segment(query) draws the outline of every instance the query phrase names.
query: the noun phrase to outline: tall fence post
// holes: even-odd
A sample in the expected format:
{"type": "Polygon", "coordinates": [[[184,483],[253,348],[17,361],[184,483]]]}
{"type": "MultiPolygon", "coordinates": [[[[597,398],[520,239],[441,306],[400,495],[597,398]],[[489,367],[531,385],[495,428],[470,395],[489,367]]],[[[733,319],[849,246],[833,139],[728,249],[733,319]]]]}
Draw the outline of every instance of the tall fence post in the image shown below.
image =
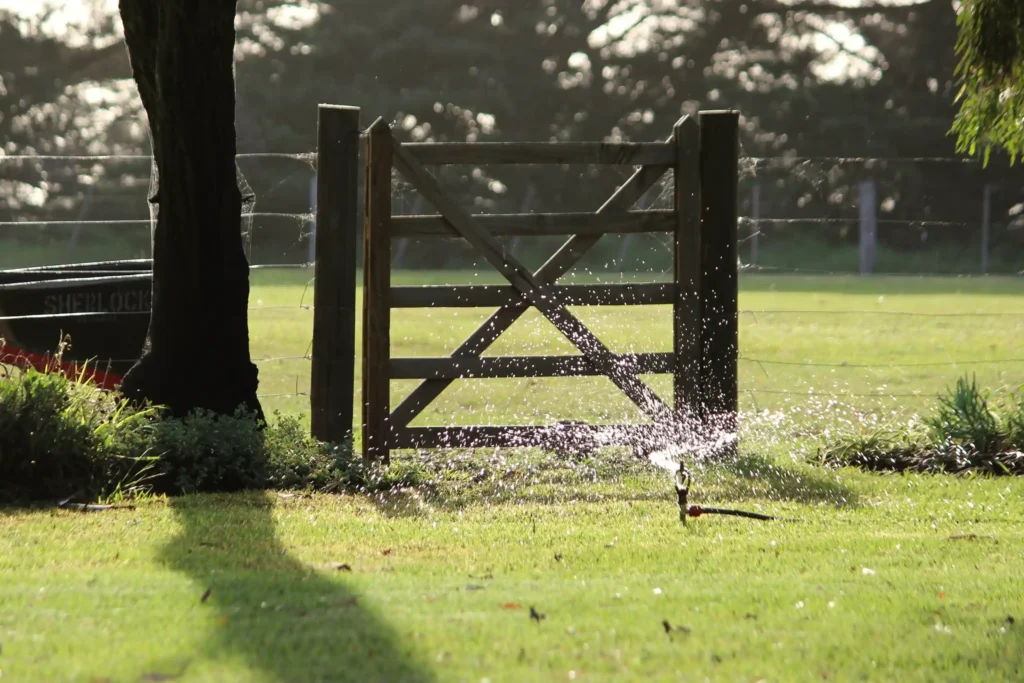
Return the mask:
{"type": "Polygon", "coordinates": [[[673,263],[675,292],[673,302],[673,405],[677,415],[691,414],[700,409],[701,319],[700,285],[701,281],[701,194],[700,127],[696,119],[685,115],[674,126],[675,161],[673,170],[674,180],[674,209],[676,213],[676,223],[674,236],[673,263]]]}
{"type": "Polygon", "coordinates": [[[390,405],[390,312],[391,240],[393,141],[389,124],[380,117],[367,131],[367,158],[363,273],[364,277],[363,362],[362,384],[363,388],[362,434],[364,458],[388,463],[390,454],[388,441],[390,405]]]}
{"type": "Polygon", "coordinates": [[[990,235],[991,225],[991,207],[992,187],[992,183],[986,183],[984,187],[982,208],[981,243],[981,274],[987,274],[989,269],[990,235]]]}
{"type": "Polygon", "coordinates": [[[354,413],[353,396],[354,390],[355,340],[358,158],[360,141],[359,108],[321,104],[318,109],[316,218],[314,313],[311,376],[311,433],[318,439],[335,444],[351,439],[354,413]]]}
{"type": "Polygon", "coordinates": [[[877,236],[877,204],[874,180],[864,180],[859,183],[859,273],[864,274],[869,274],[873,272],[875,263],[877,236]]]}
{"type": "MultiPolygon", "coordinates": [[[[737,356],[738,352],[738,199],[739,113],[735,111],[701,111],[699,115],[700,130],[701,246],[701,275],[702,401],[708,416],[722,421],[714,426],[733,433],[737,428],[738,398],[737,356]]],[[[735,450],[734,440],[729,449],[735,450]]]]}

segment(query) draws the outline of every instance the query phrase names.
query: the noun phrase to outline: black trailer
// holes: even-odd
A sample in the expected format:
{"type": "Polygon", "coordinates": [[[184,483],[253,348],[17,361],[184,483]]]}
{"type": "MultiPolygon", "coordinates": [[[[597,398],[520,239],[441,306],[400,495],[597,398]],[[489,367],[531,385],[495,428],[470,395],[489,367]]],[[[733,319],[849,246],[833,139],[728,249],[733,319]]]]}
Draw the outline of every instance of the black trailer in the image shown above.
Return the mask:
{"type": "Polygon", "coordinates": [[[50,364],[63,339],[69,338],[69,345],[64,349],[61,360],[65,370],[77,371],[87,360],[89,371],[100,386],[113,389],[139,356],[146,336],[150,316],[152,285],[152,260],[138,259],[0,270],[0,362],[40,367],[50,364]]]}

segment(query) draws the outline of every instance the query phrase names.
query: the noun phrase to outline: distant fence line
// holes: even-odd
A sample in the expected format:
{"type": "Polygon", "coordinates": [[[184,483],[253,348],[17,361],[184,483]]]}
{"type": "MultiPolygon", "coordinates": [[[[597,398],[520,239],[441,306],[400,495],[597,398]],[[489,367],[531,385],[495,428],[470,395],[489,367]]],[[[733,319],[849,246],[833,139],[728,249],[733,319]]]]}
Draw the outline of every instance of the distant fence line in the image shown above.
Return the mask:
{"type": "MultiPolygon", "coordinates": [[[[874,268],[874,253],[877,247],[878,227],[888,225],[927,228],[962,228],[977,231],[979,238],[979,274],[987,272],[991,232],[994,227],[1006,225],[991,219],[992,184],[986,184],[981,200],[982,214],[977,222],[879,218],[874,203],[859,215],[847,218],[825,217],[791,218],[758,216],[762,189],[756,180],[751,189],[751,215],[739,216],[739,224],[750,231],[742,239],[751,242],[752,259],[740,267],[740,273],[784,273],[818,275],[847,275],[869,273],[877,275],[901,275],[905,273],[881,273],[874,268]],[[860,269],[848,271],[774,267],[758,264],[759,226],[792,224],[857,225],[860,230],[860,269]]],[[[928,163],[979,166],[978,160],[947,157],[812,157],[778,156],[774,157],[739,157],[740,166],[757,171],[814,163],[871,167],[886,164],[915,164],[928,163]]],[[[740,355],[737,360],[754,364],[847,368],[884,368],[1024,363],[1022,358],[964,360],[943,362],[869,364],[786,361],[751,358],[740,355]]],[[[963,313],[880,311],[858,311],[739,309],[737,313],[755,315],[882,315],[916,317],[1024,316],[1015,312],[963,313]]],[[[151,155],[0,155],[0,164],[39,161],[94,162],[111,161],[152,161],[151,155]]],[[[871,393],[757,389],[738,389],[743,394],[772,394],[805,397],[910,398],[929,398],[919,393],[875,392],[871,393]]],[[[149,217],[137,219],[27,221],[0,221],[0,228],[35,227],[125,225],[150,226],[149,217]]],[[[237,155],[238,159],[291,159],[307,164],[316,164],[317,153],[246,153],[237,155]]],[[[243,215],[252,218],[280,218],[315,225],[314,213],[254,212],[243,215]]],[[[132,312],[47,314],[20,316],[0,316],[0,321],[82,315],[127,315],[132,312]]],[[[255,358],[255,363],[312,360],[312,353],[301,355],[255,358]]],[[[310,268],[315,265],[311,260],[301,263],[256,264],[252,268],[310,268]]],[[[251,306],[250,310],[279,309],[314,310],[314,306],[300,304],[293,306],[251,306]]],[[[261,394],[262,398],[311,396],[307,390],[289,393],[261,394]]],[[[873,200],[875,192],[862,183],[863,193],[873,200]]],[[[308,232],[311,251],[315,242],[315,231],[308,232]]],[[[949,273],[933,273],[942,276],[949,273]]]]}
{"type": "MultiPolygon", "coordinates": [[[[926,229],[933,228],[959,229],[976,233],[978,246],[977,273],[989,273],[993,229],[1009,227],[1013,224],[992,220],[993,182],[985,182],[979,202],[981,207],[977,221],[897,218],[880,218],[874,180],[859,180],[858,215],[846,217],[794,217],[761,215],[765,191],[756,175],[760,172],[809,164],[828,164],[836,166],[861,166],[868,170],[903,164],[941,164],[980,167],[980,162],[973,158],[941,157],[779,156],[739,156],[741,173],[753,177],[745,203],[750,205],[749,215],[739,215],[740,223],[749,234],[740,235],[745,245],[744,267],[760,267],[762,226],[857,226],[859,251],[858,274],[877,273],[878,229],[883,226],[926,229]]],[[[124,161],[129,162],[152,161],[152,156],[139,154],[75,155],[0,155],[0,165],[55,161],[79,163],[124,161]]],[[[146,226],[151,223],[150,217],[136,219],[44,220],[0,221],[0,229],[66,227],[146,226]]],[[[302,237],[309,242],[305,248],[311,256],[315,250],[315,175],[310,188],[310,212],[254,212],[243,214],[248,219],[286,219],[309,227],[302,237]]],[[[237,159],[290,159],[309,165],[314,174],[317,152],[287,153],[254,152],[235,155],[237,159]]],[[[439,149],[463,143],[409,143],[411,148],[426,145],[439,149]]],[[[461,164],[481,165],[482,157],[470,155],[458,160],[461,164]]],[[[627,254],[633,236],[627,235],[620,251],[620,261],[627,254]]],[[[395,254],[396,265],[400,266],[406,251],[400,245],[395,254]]],[[[641,148],[647,144],[652,151],[658,143],[629,143],[641,148]]],[[[1021,221],[1021,241],[1024,246],[1024,221],[1021,221]]],[[[496,143],[473,143],[474,148],[496,143]]],[[[414,214],[420,209],[418,205],[412,207],[414,214]]],[[[507,143],[525,145],[534,143],[507,143]]]]}

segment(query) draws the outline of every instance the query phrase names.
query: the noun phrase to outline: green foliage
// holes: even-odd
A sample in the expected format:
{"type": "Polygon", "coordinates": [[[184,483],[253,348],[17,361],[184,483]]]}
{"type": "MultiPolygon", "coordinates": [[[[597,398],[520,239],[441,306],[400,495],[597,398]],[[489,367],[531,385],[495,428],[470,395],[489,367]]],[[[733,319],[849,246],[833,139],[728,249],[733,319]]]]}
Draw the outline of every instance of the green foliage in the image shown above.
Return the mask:
{"type": "Polygon", "coordinates": [[[74,382],[60,374],[29,370],[0,382],[0,498],[61,498],[79,493],[96,494],[108,487],[117,487],[144,463],[151,412],[132,410],[119,400],[88,385],[74,382]]]}
{"type": "Polygon", "coordinates": [[[386,468],[369,465],[360,455],[346,446],[322,443],[313,438],[297,417],[291,415],[283,416],[275,410],[275,423],[265,431],[263,445],[267,460],[267,487],[274,489],[304,489],[322,492],[359,492],[370,493],[405,486],[414,486],[424,483],[423,470],[406,463],[394,463],[386,468]]]}
{"type": "Polygon", "coordinates": [[[955,387],[939,398],[939,410],[926,420],[934,440],[938,443],[949,441],[958,445],[971,447],[983,453],[997,447],[1001,436],[998,417],[990,408],[988,402],[989,392],[978,388],[974,377],[970,381],[965,377],[959,377],[955,387]]]}
{"type": "Polygon", "coordinates": [[[958,17],[959,31],[956,47],[960,60],[956,70],[962,82],[957,99],[962,104],[951,131],[957,135],[957,150],[974,154],[980,147],[987,165],[993,148],[1002,148],[1009,156],[1012,164],[1024,151],[1024,5],[1018,0],[964,0],[958,17]]]}
{"type": "Polygon", "coordinates": [[[869,431],[852,429],[829,442],[819,453],[820,463],[833,466],[850,466],[877,471],[900,471],[951,472],[974,471],[995,474],[1024,474],[1024,397],[1013,396],[999,405],[990,405],[988,390],[979,389],[974,378],[961,377],[945,395],[940,396],[938,409],[924,420],[924,429],[886,427],[869,431]]]}
{"type": "Polygon", "coordinates": [[[850,466],[875,471],[903,471],[911,468],[927,454],[928,446],[919,433],[887,427],[882,427],[868,431],[862,431],[853,429],[830,442],[819,454],[819,463],[828,466],[850,466]]]}
{"type": "Polygon", "coordinates": [[[257,421],[241,409],[232,417],[223,418],[209,411],[197,410],[182,419],[161,419],[154,424],[149,448],[158,456],[157,471],[161,474],[159,487],[166,492],[192,493],[206,491],[235,491],[260,488],[267,481],[269,470],[266,451],[257,421]]]}
{"type": "Polygon", "coordinates": [[[118,395],[98,390],[87,382],[74,381],[60,374],[30,370],[0,378],[0,501],[23,501],[127,497],[144,491],[171,494],[269,489],[372,492],[422,482],[420,471],[411,468],[369,466],[347,446],[322,444],[309,436],[297,419],[276,414],[276,424],[264,425],[242,410],[229,417],[197,410],[183,419],[170,419],[159,408],[134,409],[118,395]]]}

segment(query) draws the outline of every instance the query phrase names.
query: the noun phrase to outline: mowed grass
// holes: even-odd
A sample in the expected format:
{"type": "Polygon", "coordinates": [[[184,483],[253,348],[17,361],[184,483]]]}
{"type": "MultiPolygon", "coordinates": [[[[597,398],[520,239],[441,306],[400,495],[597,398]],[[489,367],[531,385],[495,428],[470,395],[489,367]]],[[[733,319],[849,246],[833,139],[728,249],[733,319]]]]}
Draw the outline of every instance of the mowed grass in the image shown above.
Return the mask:
{"type": "MultiPolygon", "coordinates": [[[[929,407],[924,398],[812,397],[768,391],[936,394],[966,369],[988,387],[1008,390],[1024,381],[1024,363],[1013,363],[1024,327],[1024,281],[1009,279],[801,279],[755,277],[742,279],[742,317],[740,355],[763,360],[830,363],[840,367],[740,363],[745,419],[739,460],[697,470],[691,502],[767,512],[783,518],[763,523],[708,515],[681,525],[668,475],[611,450],[589,465],[571,466],[538,452],[443,452],[416,456],[436,485],[379,497],[337,496],[283,497],[269,493],[143,501],[134,508],[85,515],[49,509],[0,511],[0,664],[4,680],[25,681],[517,681],[617,680],[755,681],[1017,681],[1024,677],[1024,483],[1010,478],[883,476],[818,468],[804,462],[823,431],[864,413],[915,412],[929,407]],[[960,365],[865,368],[856,366],[954,361],[960,365]],[[996,315],[891,317],[890,311],[996,315]],[[786,417],[779,426],[755,416],[768,407],[786,417]],[[995,360],[1004,363],[966,366],[965,360],[995,360]]],[[[421,423],[543,422],[561,417],[631,420],[609,384],[555,378],[536,382],[467,382],[424,416],[421,423]]],[[[470,332],[484,312],[396,311],[393,355],[443,355],[470,332]]],[[[669,350],[667,311],[606,308],[580,312],[615,350],[669,350]]],[[[259,308],[252,313],[253,356],[302,355],[309,345],[312,312],[297,308],[259,308]]],[[[299,306],[306,273],[254,274],[253,306],[299,306]]],[[[532,317],[493,353],[556,353],[569,349],[532,317]]],[[[262,392],[304,391],[308,385],[308,360],[261,363],[262,392]]],[[[304,412],[307,398],[267,397],[265,407],[304,412]]]]}
{"type": "Polygon", "coordinates": [[[795,521],[755,522],[708,516],[681,526],[664,477],[521,489],[498,505],[481,498],[457,507],[409,495],[373,500],[357,497],[281,498],[272,494],[185,498],[96,514],[50,511],[6,512],[0,537],[0,633],[4,679],[18,681],[561,681],[567,680],[808,681],[1018,681],[1024,673],[1024,562],[1024,488],[1019,481],[824,473],[752,459],[727,471],[705,472],[699,499],[776,512],[795,521]]]}

